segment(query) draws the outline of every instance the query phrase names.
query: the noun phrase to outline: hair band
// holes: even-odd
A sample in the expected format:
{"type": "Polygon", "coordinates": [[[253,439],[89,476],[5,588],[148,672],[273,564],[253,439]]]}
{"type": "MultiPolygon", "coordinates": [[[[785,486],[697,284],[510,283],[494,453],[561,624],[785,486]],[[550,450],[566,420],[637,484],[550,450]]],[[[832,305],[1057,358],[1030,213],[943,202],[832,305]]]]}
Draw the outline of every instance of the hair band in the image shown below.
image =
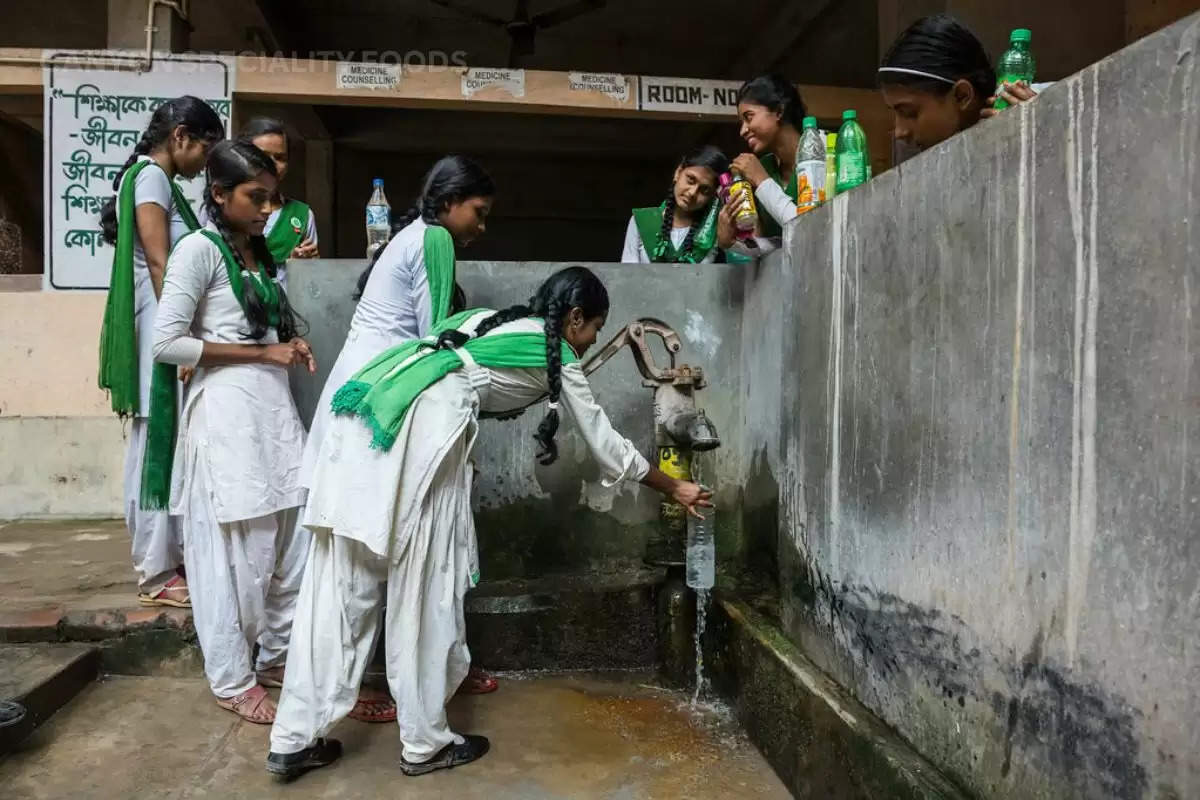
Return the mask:
{"type": "Polygon", "coordinates": [[[899,67],[891,67],[886,66],[878,68],[878,72],[890,72],[906,74],[936,80],[951,85],[955,85],[957,81],[943,76],[919,70],[899,67]]]}

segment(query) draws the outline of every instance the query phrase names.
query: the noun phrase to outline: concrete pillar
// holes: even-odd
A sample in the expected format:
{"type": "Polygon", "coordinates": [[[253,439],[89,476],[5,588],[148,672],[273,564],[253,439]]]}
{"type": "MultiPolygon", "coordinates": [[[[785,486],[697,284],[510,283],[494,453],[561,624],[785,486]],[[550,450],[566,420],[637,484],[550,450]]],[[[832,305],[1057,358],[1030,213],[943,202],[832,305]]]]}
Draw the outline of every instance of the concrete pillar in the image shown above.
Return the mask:
{"type": "Polygon", "coordinates": [[[333,142],[327,139],[307,139],[304,144],[305,156],[305,200],[311,207],[316,217],[320,251],[323,257],[330,258],[336,256],[335,246],[334,203],[333,142]]]}
{"type": "MultiPolygon", "coordinates": [[[[113,49],[144,50],[146,43],[147,14],[150,0],[108,0],[108,22],[107,47],[113,49]]],[[[152,42],[155,51],[178,52],[187,49],[190,26],[170,6],[158,5],[154,11],[154,30],[152,42]]]]}

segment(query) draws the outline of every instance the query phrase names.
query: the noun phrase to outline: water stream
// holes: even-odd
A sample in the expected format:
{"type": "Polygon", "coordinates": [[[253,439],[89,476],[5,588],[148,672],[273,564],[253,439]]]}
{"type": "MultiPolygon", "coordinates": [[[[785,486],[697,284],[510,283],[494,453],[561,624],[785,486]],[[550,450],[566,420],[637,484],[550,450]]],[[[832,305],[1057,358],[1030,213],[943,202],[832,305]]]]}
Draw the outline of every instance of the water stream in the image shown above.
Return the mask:
{"type": "Polygon", "coordinates": [[[695,655],[696,659],[695,674],[695,690],[690,704],[694,709],[699,701],[704,687],[703,660],[703,653],[702,644],[706,623],[707,610],[710,600],[711,590],[697,589],[696,595],[695,655]]]}

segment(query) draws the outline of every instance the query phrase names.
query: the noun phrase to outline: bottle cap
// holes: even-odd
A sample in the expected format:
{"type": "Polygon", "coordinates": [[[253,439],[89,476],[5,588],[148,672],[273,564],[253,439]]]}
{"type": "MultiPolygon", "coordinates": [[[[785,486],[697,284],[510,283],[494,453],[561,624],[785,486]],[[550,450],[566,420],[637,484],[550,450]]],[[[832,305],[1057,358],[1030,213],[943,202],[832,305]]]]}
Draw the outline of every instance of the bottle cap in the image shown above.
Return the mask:
{"type": "Polygon", "coordinates": [[[731,185],[733,181],[733,175],[729,172],[723,172],[719,177],[719,182],[720,186],[725,187],[731,185]]]}
{"type": "Polygon", "coordinates": [[[813,116],[807,116],[803,118],[802,125],[803,129],[813,129],[817,128],[817,119],[813,116]]]}
{"type": "Polygon", "coordinates": [[[378,177],[373,179],[373,187],[383,187],[384,183],[383,179],[378,177]]]}
{"type": "Polygon", "coordinates": [[[1017,42],[1030,43],[1032,38],[1032,33],[1030,29],[1019,28],[1011,31],[1010,42],[1016,43],[1017,42]]]}
{"type": "Polygon", "coordinates": [[[852,109],[848,109],[843,112],[842,117],[843,121],[854,120],[857,118],[857,114],[856,110],[852,109]]]}

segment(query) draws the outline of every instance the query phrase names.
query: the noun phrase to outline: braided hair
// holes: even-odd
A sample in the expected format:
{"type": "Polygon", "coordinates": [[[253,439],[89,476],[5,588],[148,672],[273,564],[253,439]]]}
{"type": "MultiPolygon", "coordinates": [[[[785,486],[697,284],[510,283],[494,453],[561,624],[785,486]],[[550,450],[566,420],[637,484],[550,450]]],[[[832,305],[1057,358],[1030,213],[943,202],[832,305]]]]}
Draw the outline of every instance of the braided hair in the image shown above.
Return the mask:
{"type": "Polygon", "coordinates": [[[164,144],[177,127],[182,126],[189,137],[207,142],[214,142],[224,137],[225,131],[219,115],[204,101],[192,96],[186,95],[165,102],[155,110],[145,130],[128,158],[115,177],[112,184],[114,195],[103,206],[100,213],[100,222],[103,239],[111,245],[116,245],[118,223],[117,219],[116,194],[120,189],[122,179],[125,173],[141,156],[150,154],[153,150],[164,144]]]}
{"type": "Polygon", "coordinates": [[[555,438],[559,425],[557,406],[561,393],[561,373],[562,369],[561,346],[563,331],[568,316],[572,309],[579,308],[586,320],[608,315],[609,299],[605,286],[593,272],[583,266],[571,266],[556,272],[543,282],[533,297],[525,304],[517,305],[498,311],[480,322],[475,330],[474,337],[480,337],[506,323],[530,317],[543,317],[546,342],[547,377],[549,399],[549,408],[534,437],[540,447],[537,457],[541,465],[553,464],[559,456],[555,438]]]}
{"type": "MultiPolygon", "coordinates": [[[[216,202],[213,190],[218,185],[228,194],[239,185],[254,179],[265,172],[275,177],[276,171],[273,159],[248,141],[222,141],[213,147],[207,162],[207,185],[204,197],[204,206],[210,221],[214,224],[236,260],[242,287],[246,315],[251,327],[247,334],[249,338],[261,340],[269,330],[268,314],[253,286],[241,253],[234,240],[234,232],[225,216],[222,206],[216,202]]],[[[293,310],[282,286],[277,284],[280,300],[278,334],[280,342],[286,342],[301,334],[300,327],[304,322],[293,310]]],[[[262,234],[250,236],[250,245],[256,259],[272,281],[277,277],[277,267],[262,234]]]]}
{"type": "MultiPolygon", "coordinates": [[[[424,177],[421,191],[411,208],[392,223],[389,241],[410,224],[419,218],[429,225],[439,225],[438,216],[450,204],[460,202],[471,197],[491,197],[495,195],[495,184],[489,174],[474,161],[460,155],[447,155],[438,160],[424,177]]],[[[358,279],[355,299],[361,298],[374,267],[387,244],[376,249],[370,262],[358,279]]]]}
{"type": "MultiPolygon", "coordinates": [[[[719,148],[711,145],[705,145],[690,152],[683,157],[678,166],[680,170],[692,167],[702,167],[712,170],[715,178],[729,169],[729,161],[719,148]]],[[[673,179],[665,201],[660,237],[664,241],[669,241],[674,224],[674,217],[676,209],[675,183],[673,179]]],[[[705,220],[708,210],[708,206],[696,212],[687,235],[679,250],[680,257],[691,253],[694,246],[694,238],[705,220]]]]}
{"type": "Polygon", "coordinates": [[[898,84],[920,91],[941,96],[950,91],[957,80],[968,80],[981,100],[992,94],[996,85],[996,77],[991,60],[979,39],[965,26],[953,17],[943,13],[920,18],[903,32],[891,46],[882,60],[879,79],[880,84],[898,84]],[[913,70],[939,76],[944,80],[904,72],[898,70],[913,70]]]}

